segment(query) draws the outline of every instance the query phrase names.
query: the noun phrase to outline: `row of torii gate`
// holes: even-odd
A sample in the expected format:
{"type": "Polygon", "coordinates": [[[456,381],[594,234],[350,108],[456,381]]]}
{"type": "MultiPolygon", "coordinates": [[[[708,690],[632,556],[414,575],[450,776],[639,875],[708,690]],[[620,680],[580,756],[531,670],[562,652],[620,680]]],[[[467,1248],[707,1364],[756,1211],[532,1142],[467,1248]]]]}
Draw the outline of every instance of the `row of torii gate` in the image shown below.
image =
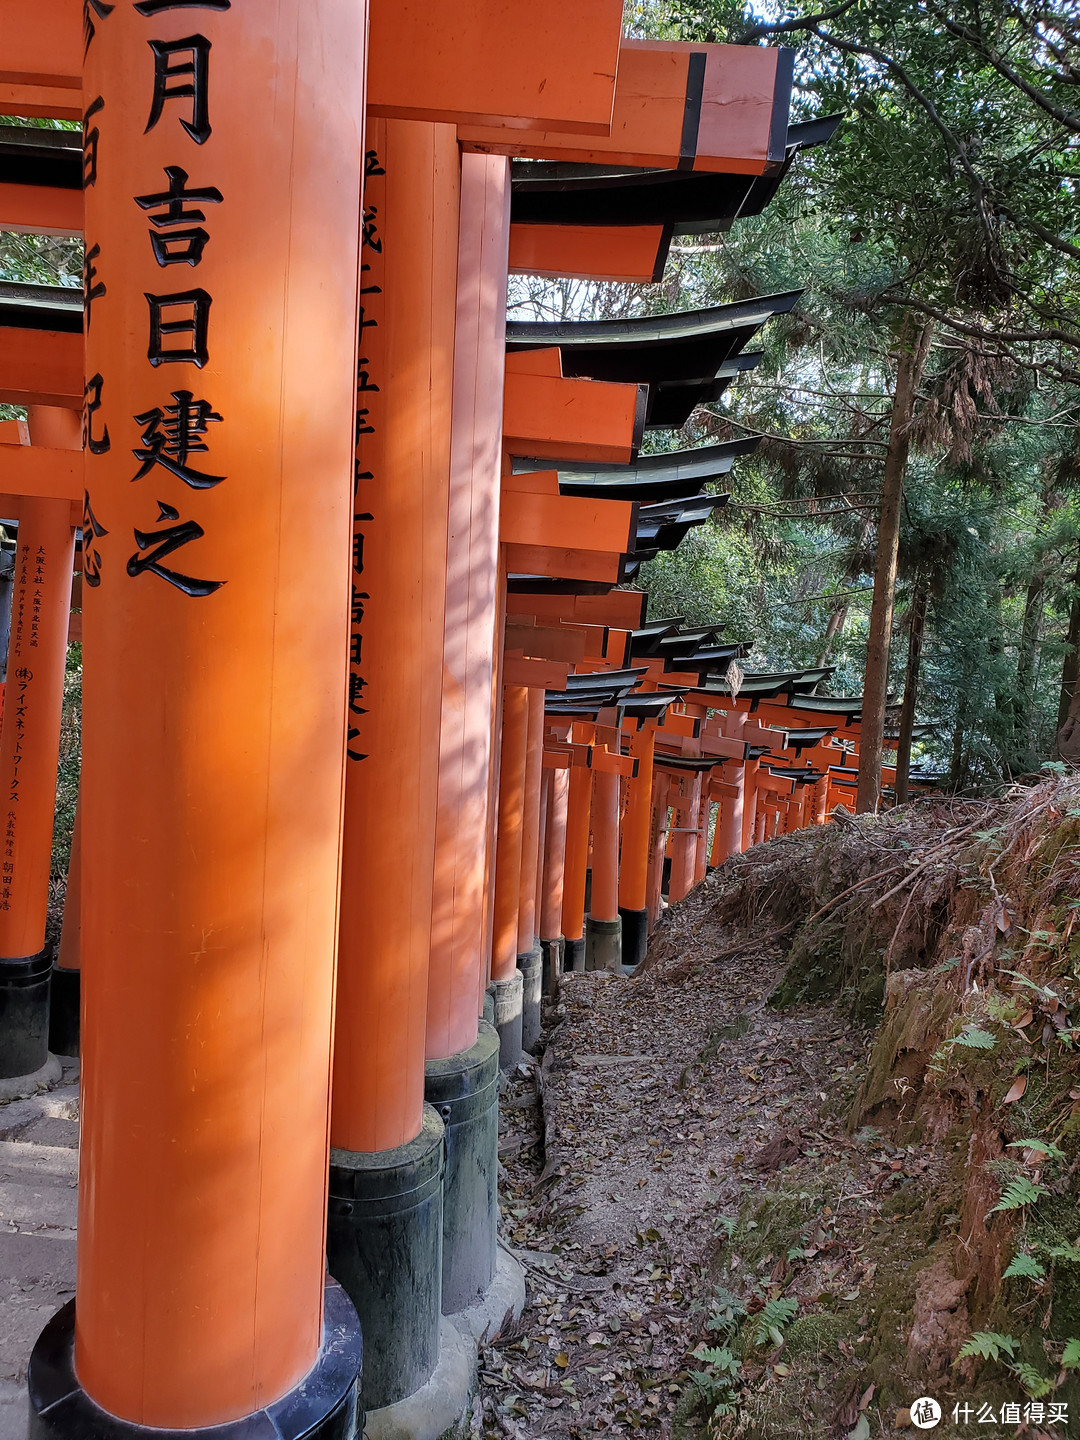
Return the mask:
{"type": "Polygon", "coordinates": [[[82,1124],[77,1297],[46,1327],[29,1366],[35,1435],[120,1435],[151,1429],[353,1437],[362,1401],[369,1436],[445,1434],[461,1417],[476,1347],[522,1301],[520,1267],[496,1246],[497,1078],[538,1035],[541,991],[567,969],[633,967],[661,910],[733,852],[825,817],[855,785],[861,701],[815,696],[827,670],[737,675],[748,646],[675,619],[647,621],[636,571],[726,502],[715,487],[754,440],[640,458],[644,430],[676,428],[761,357],[746,347],[797,291],[682,314],[606,322],[506,323],[507,272],[629,281],[658,278],[673,235],[718,231],[764,208],[801,148],[827,140],[836,121],[789,124],[793,53],[783,49],[633,42],[621,36],[622,0],[451,0],[276,0],[14,0],[5,7],[0,112],[83,121],[83,132],[0,126],[0,228],[85,237],[84,290],[0,285],[0,400],[27,408],[0,433],[0,510],[19,530],[0,768],[6,831],[0,898],[0,1076],[46,1073],[49,990],[55,1035],[72,1034],[81,975],[82,1124]],[[60,710],[68,628],[84,640],[81,813],[59,965],[43,949],[60,710]]]}

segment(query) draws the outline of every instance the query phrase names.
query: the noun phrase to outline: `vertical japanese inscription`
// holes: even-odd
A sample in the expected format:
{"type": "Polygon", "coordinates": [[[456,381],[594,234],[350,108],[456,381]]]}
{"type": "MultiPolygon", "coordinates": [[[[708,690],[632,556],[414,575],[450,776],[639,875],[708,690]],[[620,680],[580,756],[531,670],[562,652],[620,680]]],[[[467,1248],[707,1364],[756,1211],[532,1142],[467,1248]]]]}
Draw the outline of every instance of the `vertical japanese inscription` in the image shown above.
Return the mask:
{"type": "MultiPolygon", "coordinates": [[[[189,183],[186,149],[202,146],[211,135],[211,40],[197,32],[173,41],[147,35],[147,67],[132,82],[147,89],[146,134],[175,120],[176,162],[163,166],[164,186],[131,198],[146,215],[148,244],[158,267],[200,267],[213,232],[208,209],[224,202],[221,190],[211,183],[189,183]]],[[[164,392],[159,402],[131,418],[141,441],[130,446],[138,465],[133,482],[161,472],[196,492],[214,489],[228,477],[196,467],[192,458],[209,453],[209,427],[224,420],[211,400],[179,385],[164,392]]],[[[143,292],[147,305],[147,362],[154,371],[177,363],[202,369],[210,362],[212,294],[204,285],[192,284],[182,289],[143,292]]],[[[222,587],[224,580],[201,578],[164,562],[207,532],[197,518],[182,517],[174,496],[156,498],[157,516],[131,531],[135,547],[125,566],[128,576],[154,575],[193,599],[208,596],[222,587]]],[[[85,383],[84,442],[92,457],[110,452],[112,439],[103,415],[107,378],[98,372],[85,383]]],[[[85,582],[93,588],[102,582],[103,556],[96,543],[110,533],[93,512],[88,491],[84,501],[83,546],[85,582]]],[[[89,104],[84,117],[83,188],[96,185],[100,163],[104,161],[101,132],[94,120],[106,106],[100,95],[89,104]]],[[[232,0],[144,0],[131,8],[147,21],[164,12],[178,10],[229,11],[232,0]]],[[[107,303],[107,285],[97,277],[101,248],[96,244],[87,248],[84,272],[86,325],[89,332],[94,302],[107,303]]],[[[84,0],[84,26],[87,49],[96,35],[96,23],[107,20],[117,6],[98,0],[84,0]]]]}
{"type": "MultiPolygon", "coordinates": [[[[365,604],[371,597],[363,586],[366,529],[375,520],[366,500],[376,475],[365,463],[371,458],[369,437],[377,435],[376,418],[369,397],[379,392],[376,369],[365,350],[378,354],[378,348],[367,343],[382,322],[383,239],[379,229],[377,203],[366,204],[362,223],[360,303],[358,346],[353,522],[350,654],[348,707],[350,718],[347,735],[347,757],[353,762],[368,758],[360,749],[360,726],[352,722],[368,713],[363,699],[368,682],[364,674],[363,631],[365,604]]],[[[365,186],[377,199],[380,188],[369,183],[386,174],[374,150],[365,155],[365,186]]]]}

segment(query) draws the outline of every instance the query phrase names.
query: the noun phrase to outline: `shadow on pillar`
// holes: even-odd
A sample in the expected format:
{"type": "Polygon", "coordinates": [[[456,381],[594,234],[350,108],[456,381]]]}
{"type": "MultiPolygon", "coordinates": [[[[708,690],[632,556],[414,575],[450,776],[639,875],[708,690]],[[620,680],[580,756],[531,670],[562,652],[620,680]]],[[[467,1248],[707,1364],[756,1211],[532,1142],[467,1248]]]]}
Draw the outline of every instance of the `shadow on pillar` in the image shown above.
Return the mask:
{"type": "Polygon", "coordinates": [[[583,935],[577,939],[564,939],[563,964],[564,972],[584,972],[586,968],[586,941],[583,935]]]}
{"type": "Polygon", "coordinates": [[[80,997],[81,993],[80,970],[65,968],[53,963],[51,973],[48,1040],[48,1050],[57,1055],[78,1056],[80,1052],[80,997]]]}
{"type": "Polygon", "coordinates": [[[540,1039],[541,1025],[540,1021],[543,969],[543,952],[539,941],[535,939],[531,949],[517,956],[517,966],[522,978],[522,1049],[531,1053],[540,1039]]]}
{"type": "Polygon", "coordinates": [[[644,960],[646,954],[648,938],[648,909],[629,909],[619,906],[619,912],[621,923],[621,961],[624,968],[634,968],[644,960]]]}
{"type": "Polygon", "coordinates": [[[399,1403],[426,1384],[438,1364],[441,1309],[444,1137],[443,1120],[426,1104],[421,1132],[414,1140],[392,1150],[364,1154],[332,1148],[330,1154],[327,1249],[328,1268],[356,1307],[364,1340],[363,1404],[366,1410],[376,1410],[399,1403]]]}
{"type": "Polygon", "coordinates": [[[157,1429],[122,1420],[101,1409],[79,1385],[74,1368],[75,1301],[69,1301],[45,1326],[32,1352],[27,1373],[31,1413],[29,1440],[134,1440],[143,1435],[149,1440],[182,1435],[187,1440],[258,1440],[258,1436],[282,1440],[351,1440],[363,1432],[364,1418],[358,1407],[361,1364],[361,1332],[355,1309],[340,1285],[328,1279],[324,1291],[323,1342],[315,1365],[293,1390],[255,1414],[215,1426],[172,1431],[157,1429]]]}
{"type": "Polygon", "coordinates": [[[450,1316],[478,1302],[490,1288],[496,1271],[498,1207],[497,1203],[499,1036],[493,1025],[481,1021],[476,1043],[469,1049],[447,1059],[428,1061],[425,1068],[425,1099],[441,1118],[445,1131],[445,1169],[443,1193],[442,1312],[450,1316]]]}
{"type": "Polygon", "coordinates": [[[663,897],[667,899],[670,893],[670,883],[671,877],[672,861],[670,856],[665,856],[663,863],[661,889],[663,897]]]}
{"type": "Polygon", "coordinates": [[[622,974],[622,919],[608,921],[595,919],[591,916],[586,916],[585,925],[585,970],[603,970],[618,974],[622,974]]]}

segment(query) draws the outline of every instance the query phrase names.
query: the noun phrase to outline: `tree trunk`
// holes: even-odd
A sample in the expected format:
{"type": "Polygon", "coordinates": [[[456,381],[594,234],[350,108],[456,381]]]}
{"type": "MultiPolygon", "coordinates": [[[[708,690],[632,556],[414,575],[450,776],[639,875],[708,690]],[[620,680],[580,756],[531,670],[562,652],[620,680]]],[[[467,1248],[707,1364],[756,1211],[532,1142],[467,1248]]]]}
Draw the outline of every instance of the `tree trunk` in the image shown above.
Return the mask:
{"type": "MultiPolygon", "coordinates": [[[[1080,550],[1078,550],[1077,568],[1074,577],[1074,593],[1070,608],[1070,614],[1066,642],[1067,648],[1063,663],[1057,726],[1059,735],[1067,720],[1080,673],[1080,550]]],[[[1060,754],[1060,741],[1056,752],[1060,754]]]]}
{"type": "Polygon", "coordinates": [[[841,632],[848,613],[848,604],[845,600],[836,604],[829,616],[818,662],[819,669],[830,663],[828,659],[833,640],[841,632]]]}
{"type": "Polygon", "coordinates": [[[966,734],[967,712],[968,708],[966,695],[962,692],[958,699],[956,715],[952,736],[949,777],[949,789],[954,792],[960,789],[965,776],[964,771],[964,743],[966,734]]]}
{"type": "Polygon", "coordinates": [[[917,582],[912,600],[907,661],[903,699],[900,717],[896,767],[895,790],[897,803],[905,803],[909,797],[909,778],[912,738],[915,719],[923,640],[928,604],[928,594],[924,585],[917,582]]]}
{"type": "Polygon", "coordinates": [[[889,444],[884,470],[864,687],[856,812],[876,812],[880,798],[880,776],[891,635],[904,477],[910,444],[909,432],[917,389],[928,351],[932,326],[920,325],[912,314],[906,315],[898,348],[897,380],[892,411],[889,444]]]}
{"type": "Polygon", "coordinates": [[[1012,754],[1010,758],[1010,768],[1013,773],[1026,773],[1037,767],[1037,757],[1033,748],[1033,715],[1036,666],[1042,621],[1047,574],[1041,565],[1031,576],[1026,593],[1018,650],[1015,694],[1013,712],[1012,754]]]}

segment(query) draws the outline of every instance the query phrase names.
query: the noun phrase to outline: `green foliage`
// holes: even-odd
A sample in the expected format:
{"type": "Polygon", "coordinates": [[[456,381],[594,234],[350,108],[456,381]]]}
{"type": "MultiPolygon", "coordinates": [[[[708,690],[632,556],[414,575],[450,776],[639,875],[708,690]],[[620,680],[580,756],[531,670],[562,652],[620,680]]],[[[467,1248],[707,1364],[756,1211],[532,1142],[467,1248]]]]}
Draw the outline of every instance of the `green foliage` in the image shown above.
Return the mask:
{"type": "Polygon", "coordinates": [[[799,1306],[797,1299],[786,1297],[778,1297],[768,1301],[761,1311],[753,1317],[753,1341],[756,1346],[761,1346],[771,1343],[776,1346],[782,1346],[784,1339],[784,1330],[798,1312],[799,1306]]]}
{"type": "Polygon", "coordinates": [[[1064,1369],[1073,1369],[1080,1368],[1080,1339],[1072,1338],[1066,1342],[1062,1356],[1061,1364],[1064,1369]]]}
{"type": "Polygon", "coordinates": [[[1049,1393],[1054,1387],[1054,1381],[1048,1378],[1030,1364],[1024,1361],[1017,1361],[1010,1367],[1021,1383],[1027,1395],[1032,1398],[1037,1399],[1049,1393]]]}
{"type": "Polygon", "coordinates": [[[996,1043],[995,1037],[988,1032],[974,1025],[967,1025],[958,1035],[953,1038],[952,1044],[970,1048],[984,1050],[990,1050],[994,1048],[996,1043]]]}
{"type": "Polygon", "coordinates": [[[1002,1355],[1015,1356],[1020,1343],[1011,1336],[993,1332],[974,1332],[958,1353],[957,1359],[974,1357],[986,1360],[1000,1361],[1002,1355]]]}
{"type": "Polygon", "coordinates": [[[997,1204],[992,1207],[988,1214],[1018,1210],[1036,1203],[1041,1196],[1047,1193],[1045,1186],[1035,1184],[1025,1176],[1019,1176],[1008,1184],[997,1204]]]}
{"type": "Polygon", "coordinates": [[[1044,1268],[1033,1256],[1022,1252],[1015,1255],[1004,1273],[1004,1278],[1028,1278],[1034,1280],[1041,1280],[1045,1278],[1046,1272],[1044,1268]]]}
{"type": "Polygon", "coordinates": [[[1064,1151],[1052,1143],[1038,1138],[1030,1138],[1021,1140],[1010,1142],[1007,1148],[1018,1148],[1033,1151],[1053,1159],[1062,1160],[1066,1158],[1064,1151]]]}

